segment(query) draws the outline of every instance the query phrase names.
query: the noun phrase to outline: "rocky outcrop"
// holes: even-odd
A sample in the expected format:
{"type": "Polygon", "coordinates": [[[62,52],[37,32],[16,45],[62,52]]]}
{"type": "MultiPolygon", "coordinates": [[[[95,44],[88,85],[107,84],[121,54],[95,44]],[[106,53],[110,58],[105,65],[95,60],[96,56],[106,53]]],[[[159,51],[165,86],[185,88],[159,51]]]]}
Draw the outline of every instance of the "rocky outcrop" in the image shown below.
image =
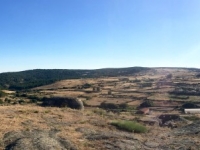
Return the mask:
{"type": "MultiPolygon", "coordinates": [[[[123,132],[107,132],[97,131],[89,132],[84,132],[79,129],[80,132],[84,133],[85,138],[89,140],[90,141],[99,141],[97,142],[102,144],[96,145],[96,147],[94,148],[99,149],[116,150],[138,150],[143,148],[144,147],[142,143],[136,138],[131,134],[123,132]]],[[[85,131],[85,129],[83,130],[85,131]]]]}
{"type": "Polygon", "coordinates": [[[183,135],[192,135],[199,136],[200,138],[200,121],[198,121],[193,123],[192,123],[183,127],[179,128],[175,130],[174,131],[174,135],[182,136],[183,135]]]}
{"type": "Polygon", "coordinates": [[[199,121],[192,123],[188,125],[178,128],[171,130],[173,131],[167,134],[169,135],[165,138],[169,141],[165,145],[163,141],[163,145],[160,146],[160,149],[165,150],[196,150],[200,150],[200,145],[199,141],[200,137],[200,121],[199,121]]]}
{"type": "MultiPolygon", "coordinates": [[[[95,148],[98,149],[119,150],[125,149],[128,150],[200,150],[200,146],[199,142],[200,136],[200,121],[199,121],[186,126],[174,129],[168,132],[161,132],[157,135],[156,136],[152,134],[149,138],[147,133],[147,135],[142,135],[142,137],[148,136],[146,140],[141,140],[141,137],[133,133],[112,131],[107,131],[90,130],[92,129],[86,127],[78,128],[76,130],[77,132],[81,132],[83,135],[84,139],[87,139],[90,143],[94,143],[95,148]]],[[[170,118],[176,119],[176,115],[170,118]]]]}
{"type": "Polygon", "coordinates": [[[70,107],[70,108],[83,110],[84,108],[83,102],[80,99],[68,97],[52,97],[48,98],[44,98],[43,101],[42,106],[60,107],[70,107]]]}
{"type": "MultiPolygon", "coordinates": [[[[174,129],[168,132],[161,133],[157,135],[152,135],[148,138],[148,134],[144,134],[141,136],[136,135],[138,134],[125,132],[108,130],[97,130],[92,128],[86,127],[80,127],[76,128],[76,132],[82,133],[82,136],[86,143],[90,144],[90,146],[96,149],[121,150],[181,150],[199,150],[200,148],[199,140],[200,136],[200,121],[185,126],[180,128],[174,129]]],[[[44,131],[38,130],[33,130],[31,131],[24,131],[18,132],[14,131],[5,134],[3,138],[3,142],[5,146],[5,150],[19,150],[23,149],[32,150],[55,150],[53,149],[62,150],[75,150],[78,148],[71,143],[68,139],[64,139],[58,136],[57,137],[58,130],[48,130],[44,131]]]]}
{"type": "Polygon", "coordinates": [[[5,147],[6,150],[56,150],[65,150],[63,149],[72,150],[77,150],[77,148],[69,141],[60,137],[56,136],[57,131],[52,130],[48,131],[34,130],[32,131],[25,131],[17,132],[15,131],[9,132],[5,134],[3,139],[5,147]]]}
{"type": "Polygon", "coordinates": [[[178,138],[176,139],[172,139],[174,140],[169,143],[165,145],[160,146],[159,149],[160,150],[200,150],[200,144],[199,146],[198,142],[194,141],[193,139],[187,138],[178,138]]]}

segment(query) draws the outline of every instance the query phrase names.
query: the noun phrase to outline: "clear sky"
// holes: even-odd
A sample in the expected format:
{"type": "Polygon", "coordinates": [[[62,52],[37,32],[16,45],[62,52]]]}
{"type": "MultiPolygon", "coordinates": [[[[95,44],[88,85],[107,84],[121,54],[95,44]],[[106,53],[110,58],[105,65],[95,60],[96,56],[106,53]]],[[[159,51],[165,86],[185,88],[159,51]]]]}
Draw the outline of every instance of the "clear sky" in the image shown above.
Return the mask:
{"type": "Polygon", "coordinates": [[[134,66],[155,67],[193,67],[200,68],[200,0],[17,0],[0,0],[0,72],[28,70],[29,69],[92,69],[112,67],[130,67],[134,66]]]}

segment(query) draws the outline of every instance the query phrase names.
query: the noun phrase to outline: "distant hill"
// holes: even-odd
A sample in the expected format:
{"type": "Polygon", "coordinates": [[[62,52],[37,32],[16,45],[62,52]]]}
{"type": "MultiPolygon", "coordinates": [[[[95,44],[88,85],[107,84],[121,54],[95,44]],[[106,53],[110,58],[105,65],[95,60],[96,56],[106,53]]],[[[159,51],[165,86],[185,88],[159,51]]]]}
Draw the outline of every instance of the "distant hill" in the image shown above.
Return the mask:
{"type": "Polygon", "coordinates": [[[0,88],[2,89],[19,90],[23,90],[32,88],[44,85],[50,84],[56,81],[67,79],[89,78],[107,77],[124,76],[133,75],[140,72],[149,70],[151,68],[139,67],[132,67],[128,68],[108,68],[104,69],[88,70],[78,70],[58,69],[40,69],[30,70],[18,72],[1,73],[0,76],[0,88]]]}

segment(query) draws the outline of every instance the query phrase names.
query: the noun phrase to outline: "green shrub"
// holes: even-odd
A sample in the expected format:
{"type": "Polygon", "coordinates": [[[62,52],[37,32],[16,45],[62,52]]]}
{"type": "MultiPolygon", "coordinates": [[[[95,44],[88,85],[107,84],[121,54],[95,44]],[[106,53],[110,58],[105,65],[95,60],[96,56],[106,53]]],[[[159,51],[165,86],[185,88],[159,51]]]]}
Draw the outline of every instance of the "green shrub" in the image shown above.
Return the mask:
{"type": "Polygon", "coordinates": [[[32,99],[31,98],[30,103],[37,103],[37,100],[36,99],[32,99]]]}
{"type": "Polygon", "coordinates": [[[144,83],[139,84],[143,87],[152,87],[152,83],[151,82],[147,82],[145,83],[144,83]]]}
{"type": "Polygon", "coordinates": [[[172,74],[168,74],[166,77],[168,79],[170,79],[174,76],[172,74]]]}
{"type": "Polygon", "coordinates": [[[147,130],[146,127],[136,122],[132,121],[114,121],[116,122],[112,122],[111,125],[113,125],[117,127],[119,129],[124,130],[130,132],[140,133],[144,133],[148,131],[147,130]]]}
{"type": "Polygon", "coordinates": [[[132,83],[137,83],[141,82],[141,80],[135,79],[136,80],[131,80],[132,83]]]}
{"type": "Polygon", "coordinates": [[[127,109],[129,107],[127,103],[121,103],[120,105],[119,103],[119,108],[123,109],[127,109]]]}
{"type": "Polygon", "coordinates": [[[198,107],[195,103],[189,102],[188,103],[184,103],[182,106],[182,109],[189,108],[198,108],[198,107]]]}
{"type": "Polygon", "coordinates": [[[22,99],[21,99],[17,101],[19,102],[17,103],[22,104],[26,102],[22,99]]]}
{"type": "Polygon", "coordinates": [[[36,110],[32,112],[36,113],[40,113],[39,112],[38,110],[36,110]]]}
{"type": "Polygon", "coordinates": [[[1,98],[0,100],[0,104],[3,104],[3,100],[1,98]]]}
{"type": "Polygon", "coordinates": [[[107,109],[118,109],[119,107],[117,104],[111,103],[102,102],[100,105],[100,108],[107,109]]]}
{"type": "Polygon", "coordinates": [[[131,109],[136,109],[130,106],[126,103],[117,104],[113,103],[102,102],[100,105],[100,108],[108,110],[115,112],[128,111],[133,110],[131,109]]]}
{"type": "Polygon", "coordinates": [[[5,98],[5,102],[10,103],[11,101],[11,99],[5,98]]]}
{"type": "Polygon", "coordinates": [[[16,101],[11,104],[15,105],[19,103],[18,102],[16,101]]]}
{"type": "Polygon", "coordinates": [[[7,94],[2,91],[0,91],[0,97],[3,97],[7,94]]]}
{"type": "Polygon", "coordinates": [[[141,108],[146,107],[150,107],[154,106],[153,102],[149,100],[145,100],[144,102],[140,104],[140,106],[141,108]]]}
{"type": "Polygon", "coordinates": [[[17,91],[15,95],[16,97],[20,97],[21,96],[19,92],[17,91]]]}
{"type": "Polygon", "coordinates": [[[27,98],[31,100],[35,100],[33,101],[37,100],[35,101],[41,101],[42,98],[39,97],[35,95],[27,95],[27,98]]]}
{"type": "Polygon", "coordinates": [[[86,84],[82,85],[82,88],[85,89],[92,87],[92,85],[88,83],[84,83],[86,84]]]}
{"type": "Polygon", "coordinates": [[[25,93],[21,94],[21,97],[27,97],[27,95],[28,94],[25,93]]]}

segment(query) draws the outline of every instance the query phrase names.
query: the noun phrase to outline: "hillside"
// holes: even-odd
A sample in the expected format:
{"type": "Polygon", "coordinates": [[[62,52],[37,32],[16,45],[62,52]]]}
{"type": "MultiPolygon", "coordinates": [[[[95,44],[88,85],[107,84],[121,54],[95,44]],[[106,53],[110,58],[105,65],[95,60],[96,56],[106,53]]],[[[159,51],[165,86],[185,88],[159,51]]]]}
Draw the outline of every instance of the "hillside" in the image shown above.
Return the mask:
{"type": "MultiPolygon", "coordinates": [[[[134,69],[129,72],[119,72],[124,69],[118,69],[118,72],[114,68],[115,75],[112,74],[112,69],[99,70],[87,71],[92,76],[99,76],[99,78],[90,78],[70,79],[60,80],[50,84],[37,87],[28,90],[16,91],[2,90],[0,93],[0,115],[1,119],[0,140],[0,149],[14,150],[29,149],[40,150],[42,149],[47,150],[52,148],[60,150],[66,149],[81,150],[107,149],[110,150],[170,150],[189,150],[200,150],[200,113],[188,114],[184,113],[183,108],[196,108],[200,107],[200,81],[198,69],[173,68],[146,68],[134,73],[134,69]],[[83,107],[76,109],[71,104],[72,100],[78,102],[83,107]]],[[[48,78],[55,77],[53,74],[46,74],[48,78]]],[[[34,73],[32,78],[37,77],[34,73]]],[[[86,72],[82,71],[86,77],[86,72]]]]}
{"type": "Polygon", "coordinates": [[[0,88],[4,89],[17,90],[29,89],[31,88],[49,84],[59,80],[68,79],[89,78],[109,77],[116,76],[133,75],[136,73],[140,73],[138,72],[149,70],[149,68],[137,67],[132,67],[130,68],[111,68],[107,69],[87,70],[78,70],[58,69],[40,69],[32,70],[17,72],[1,73],[0,76],[0,88]]]}

